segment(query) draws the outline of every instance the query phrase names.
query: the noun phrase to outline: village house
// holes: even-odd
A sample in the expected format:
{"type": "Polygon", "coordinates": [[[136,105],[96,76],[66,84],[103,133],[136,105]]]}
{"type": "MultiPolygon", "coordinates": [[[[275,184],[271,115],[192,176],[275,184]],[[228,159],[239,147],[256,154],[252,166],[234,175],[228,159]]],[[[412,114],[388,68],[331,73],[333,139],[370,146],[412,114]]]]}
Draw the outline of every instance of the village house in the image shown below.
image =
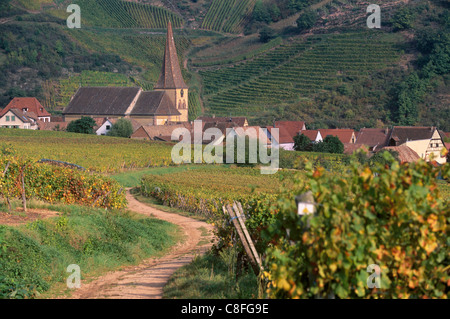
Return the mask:
{"type": "Polygon", "coordinates": [[[3,117],[8,111],[12,109],[16,109],[25,115],[29,114],[31,118],[45,122],[50,122],[51,118],[51,114],[46,110],[36,98],[32,97],[14,97],[9,103],[0,113],[0,117],[3,117]]]}
{"type": "Polygon", "coordinates": [[[6,111],[1,113],[3,114],[0,118],[0,127],[3,128],[31,129],[34,130],[38,129],[37,120],[37,116],[33,113],[29,112],[25,114],[20,110],[15,108],[11,108],[6,111]]]}
{"type": "Polygon", "coordinates": [[[438,163],[442,164],[446,163],[446,158],[441,156],[441,150],[445,147],[443,139],[436,127],[413,127],[395,126],[392,130],[387,146],[395,146],[406,145],[419,155],[418,156],[426,161],[430,161],[431,157],[438,163]]]}
{"type": "Polygon", "coordinates": [[[279,148],[290,151],[294,150],[294,141],[293,137],[289,134],[285,127],[281,127],[277,128],[278,130],[278,139],[276,138],[275,137],[273,132],[274,128],[273,126],[268,126],[265,128],[265,132],[268,138],[271,142],[272,147],[275,148],[279,148]]]}
{"type": "Polygon", "coordinates": [[[352,129],[319,129],[321,135],[324,140],[327,135],[338,137],[340,141],[344,144],[349,143],[353,144],[356,142],[356,138],[355,131],[352,129]]]}
{"type": "Polygon", "coordinates": [[[138,87],[80,87],[63,112],[64,120],[68,122],[79,119],[84,116],[97,117],[107,117],[111,119],[126,118],[137,120],[142,125],[164,125],[170,123],[188,122],[188,88],[183,79],[175,45],[171,23],[169,22],[168,26],[166,43],[162,68],[159,79],[153,91],[144,91],[138,87]]]}
{"type": "Polygon", "coordinates": [[[306,136],[314,143],[322,142],[323,140],[323,138],[320,131],[318,130],[304,130],[299,133],[302,134],[306,136]]]}
{"type": "Polygon", "coordinates": [[[368,146],[369,151],[373,152],[378,150],[388,145],[388,141],[391,133],[391,130],[387,128],[382,129],[374,128],[362,128],[357,135],[355,144],[368,146]]]}
{"type": "Polygon", "coordinates": [[[266,134],[264,129],[259,126],[247,126],[245,127],[234,127],[227,131],[227,133],[225,137],[226,142],[236,137],[240,138],[241,137],[247,137],[250,139],[258,140],[262,145],[269,146],[271,145],[271,142],[266,134]]]}

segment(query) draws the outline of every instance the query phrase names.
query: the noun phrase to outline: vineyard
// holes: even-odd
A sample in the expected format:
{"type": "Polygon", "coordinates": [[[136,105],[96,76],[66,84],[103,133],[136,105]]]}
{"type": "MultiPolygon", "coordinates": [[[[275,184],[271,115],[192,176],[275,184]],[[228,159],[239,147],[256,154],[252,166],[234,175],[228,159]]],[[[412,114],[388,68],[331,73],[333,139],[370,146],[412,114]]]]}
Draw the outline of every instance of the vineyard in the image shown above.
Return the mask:
{"type": "Polygon", "coordinates": [[[62,109],[66,107],[78,89],[78,88],[86,86],[133,86],[135,85],[126,75],[118,73],[91,71],[83,71],[80,73],[65,79],[62,79],[57,82],[47,80],[43,85],[44,90],[47,94],[46,95],[45,106],[52,110],[57,109],[62,109]]]}
{"type": "Polygon", "coordinates": [[[79,165],[92,172],[105,173],[111,173],[120,171],[126,169],[168,166],[172,164],[171,155],[172,145],[163,143],[125,139],[102,136],[79,134],[51,131],[38,131],[2,129],[0,132],[0,145],[11,146],[15,151],[17,156],[35,161],[42,159],[48,159],[57,160],[79,165]]]}
{"type": "Polygon", "coordinates": [[[216,31],[220,32],[221,31],[228,33],[241,33],[253,10],[256,0],[213,0],[201,26],[203,29],[216,31]]]}
{"type": "MultiPolygon", "coordinates": [[[[146,89],[152,89],[154,84],[158,79],[161,68],[164,52],[166,38],[164,31],[156,34],[134,33],[125,31],[123,32],[116,31],[112,32],[108,31],[99,31],[95,32],[81,29],[76,32],[71,32],[67,31],[69,35],[75,39],[89,50],[95,51],[101,54],[112,54],[117,55],[127,62],[144,69],[142,75],[143,81],[142,86],[146,89]]],[[[188,37],[181,35],[175,35],[175,42],[179,59],[180,59],[180,65],[186,52],[191,45],[191,41],[188,37]]]]}
{"type": "Polygon", "coordinates": [[[268,207],[276,199],[282,185],[290,185],[291,172],[280,172],[275,175],[261,175],[259,169],[238,167],[230,167],[214,165],[210,165],[202,168],[191,169],[160,175],[149,175],[142,178],[140,190],[143,195],[156,198],[165,205],[182,209],[208,219],[215,227],[215,233],[219,239],[216,245],[216,249],[232,246],[232,227],[223,213],[222,207],[226,202],[240,201],[248,214],[248,222],[249,230],[253,231],[272,217],[269,212],[268,207]]]}
{"type": "Polygon", "coordinates": [[[96,207],[110,208],[115,209],[126,207],[125,191],[120,192],[120,185],[115,181],[107,177],[95,174],[93,175],[85,172],[63,167],[53,166],[48,164],[19,159],[13,156],[2,156],[0,159],[0,168],[3,173],[0,180],[0,195],[10,206],[10,200],[17,199],[25,199],[24,204],[26,208],[26,199],[34,198],[52,203],[78,204],[96,207]]]}
{"type": "MultiPolygon", "coordinates": [[[[100,0],[96,1],[84,0],[76,1],[83,13],[83,22],[91,27],[124,28],[166,29],[169,20],[175,28],[180,28],[183,24],[182,17],[164,8],[140,3],[118,0],[100,0]]],[[[64,10],[49,10],[50,13],[59,17],[64,17],[64,10]]],[[[60,7],[67,8],[67,2],[60,7]]]]}
{"type": "Polygon", "coordinates": [[[398,60],[399,54],[391,40],[385,38],[381,35],[370,35],[366,33],[350,33],[348,34],[311,36],[304,41],[298,40],[280,46],[250,61],[232,67],[200,72],[204,79],[206,104],[210,113],[225,115],[231,111],[236,115],[246,115],[264,110],[266,106],[275,105],[281,102],[296,101],[305,96],[311,96],[316,93],[334,90],[349,78],[355,80],[359,78],[366,77],[373,71],[386,67],[398,60]]]}

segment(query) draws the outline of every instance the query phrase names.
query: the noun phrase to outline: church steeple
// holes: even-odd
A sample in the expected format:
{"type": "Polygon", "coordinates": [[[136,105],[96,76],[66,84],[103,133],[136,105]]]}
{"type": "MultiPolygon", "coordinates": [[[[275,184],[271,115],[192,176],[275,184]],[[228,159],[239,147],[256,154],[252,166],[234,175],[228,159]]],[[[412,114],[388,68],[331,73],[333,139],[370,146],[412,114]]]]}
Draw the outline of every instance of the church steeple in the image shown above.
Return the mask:
{"type": "Polygon", "coordinates": [[[168,26],[166,43],[163,63],[161,73],[158,81],[154,88],[155,89],[186,89],[188,88],[183,79],[176,50],[173,34],[171,22],[169,20],[168,26]]]}

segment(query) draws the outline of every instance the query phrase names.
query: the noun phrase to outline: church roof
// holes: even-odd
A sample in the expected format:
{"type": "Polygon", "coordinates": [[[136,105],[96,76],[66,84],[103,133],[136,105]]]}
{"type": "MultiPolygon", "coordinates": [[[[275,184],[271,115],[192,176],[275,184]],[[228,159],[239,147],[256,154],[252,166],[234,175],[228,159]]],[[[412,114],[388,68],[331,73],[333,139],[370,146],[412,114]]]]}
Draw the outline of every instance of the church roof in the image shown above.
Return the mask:
{"type": "Polygon", "coordinates": [[[161,115],[181,115],[181,113],[174,107],[173,103],[168,96],[165,91],[151,91],[147,92],[142,92],[132,111],[131,110],[131,115],[161,115]]]}
{"type": "Polygon", "coordinates": [[[66,108],[63,113],[67,115],[73,114],[78,115],[80,114],[85,115],[107,115],[112,116],[114,115],[123,116],[141,89],[138,87],[80,87],[77,92],[66,108]]]}
{"type": "Polygon", "coordinates": [[[172,28],[170,21],[169,20],[168,26],[166,43],[164,56],[162,68],[160,76],[158,81],[154,88],[157,89],[173,89],[177,88],[180,89],[184,88],[188,88],[183,79],[178,58],[175,45],[172,28]]]}

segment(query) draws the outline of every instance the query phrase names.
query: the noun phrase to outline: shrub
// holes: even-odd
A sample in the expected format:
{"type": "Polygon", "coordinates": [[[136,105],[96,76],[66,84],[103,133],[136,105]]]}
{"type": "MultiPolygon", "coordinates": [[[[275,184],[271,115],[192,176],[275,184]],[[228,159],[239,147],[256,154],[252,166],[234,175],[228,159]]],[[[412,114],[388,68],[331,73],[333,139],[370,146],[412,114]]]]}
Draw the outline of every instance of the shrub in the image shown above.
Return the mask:
{"type": "Polygon", "coordinates": [[[450,207],[447,200],[442,197],[436,179],[440,173],[444,178],[450,174],[450,164],[439,168],[423,161],[410,164],[400,164],[386,151],[383,156],[391,163],[390,168],[379,164],[372,168],[353,163],[350,172],[337,175],[325,174],[323,168],[314,169],[308,164],[308,183],[292,187],[281,197],[274,212],[276,219],[265,235],[274,242],[267,251],[266,262],[266,275],[269,280],[267,294],[273,298],[301,298],[324,297],[353,298],[448,298],[450,279],[448,267],[449,261],[448,247],[450,239],[447,233],[450,220],[450,207]],[[316,203],[315,215],[298,216],[293,194],[311,191],[316,203]],[[381,270],[381,288],[369,289],[367,284],[369,278],[368,265],[377,264],[381,270]]]}

